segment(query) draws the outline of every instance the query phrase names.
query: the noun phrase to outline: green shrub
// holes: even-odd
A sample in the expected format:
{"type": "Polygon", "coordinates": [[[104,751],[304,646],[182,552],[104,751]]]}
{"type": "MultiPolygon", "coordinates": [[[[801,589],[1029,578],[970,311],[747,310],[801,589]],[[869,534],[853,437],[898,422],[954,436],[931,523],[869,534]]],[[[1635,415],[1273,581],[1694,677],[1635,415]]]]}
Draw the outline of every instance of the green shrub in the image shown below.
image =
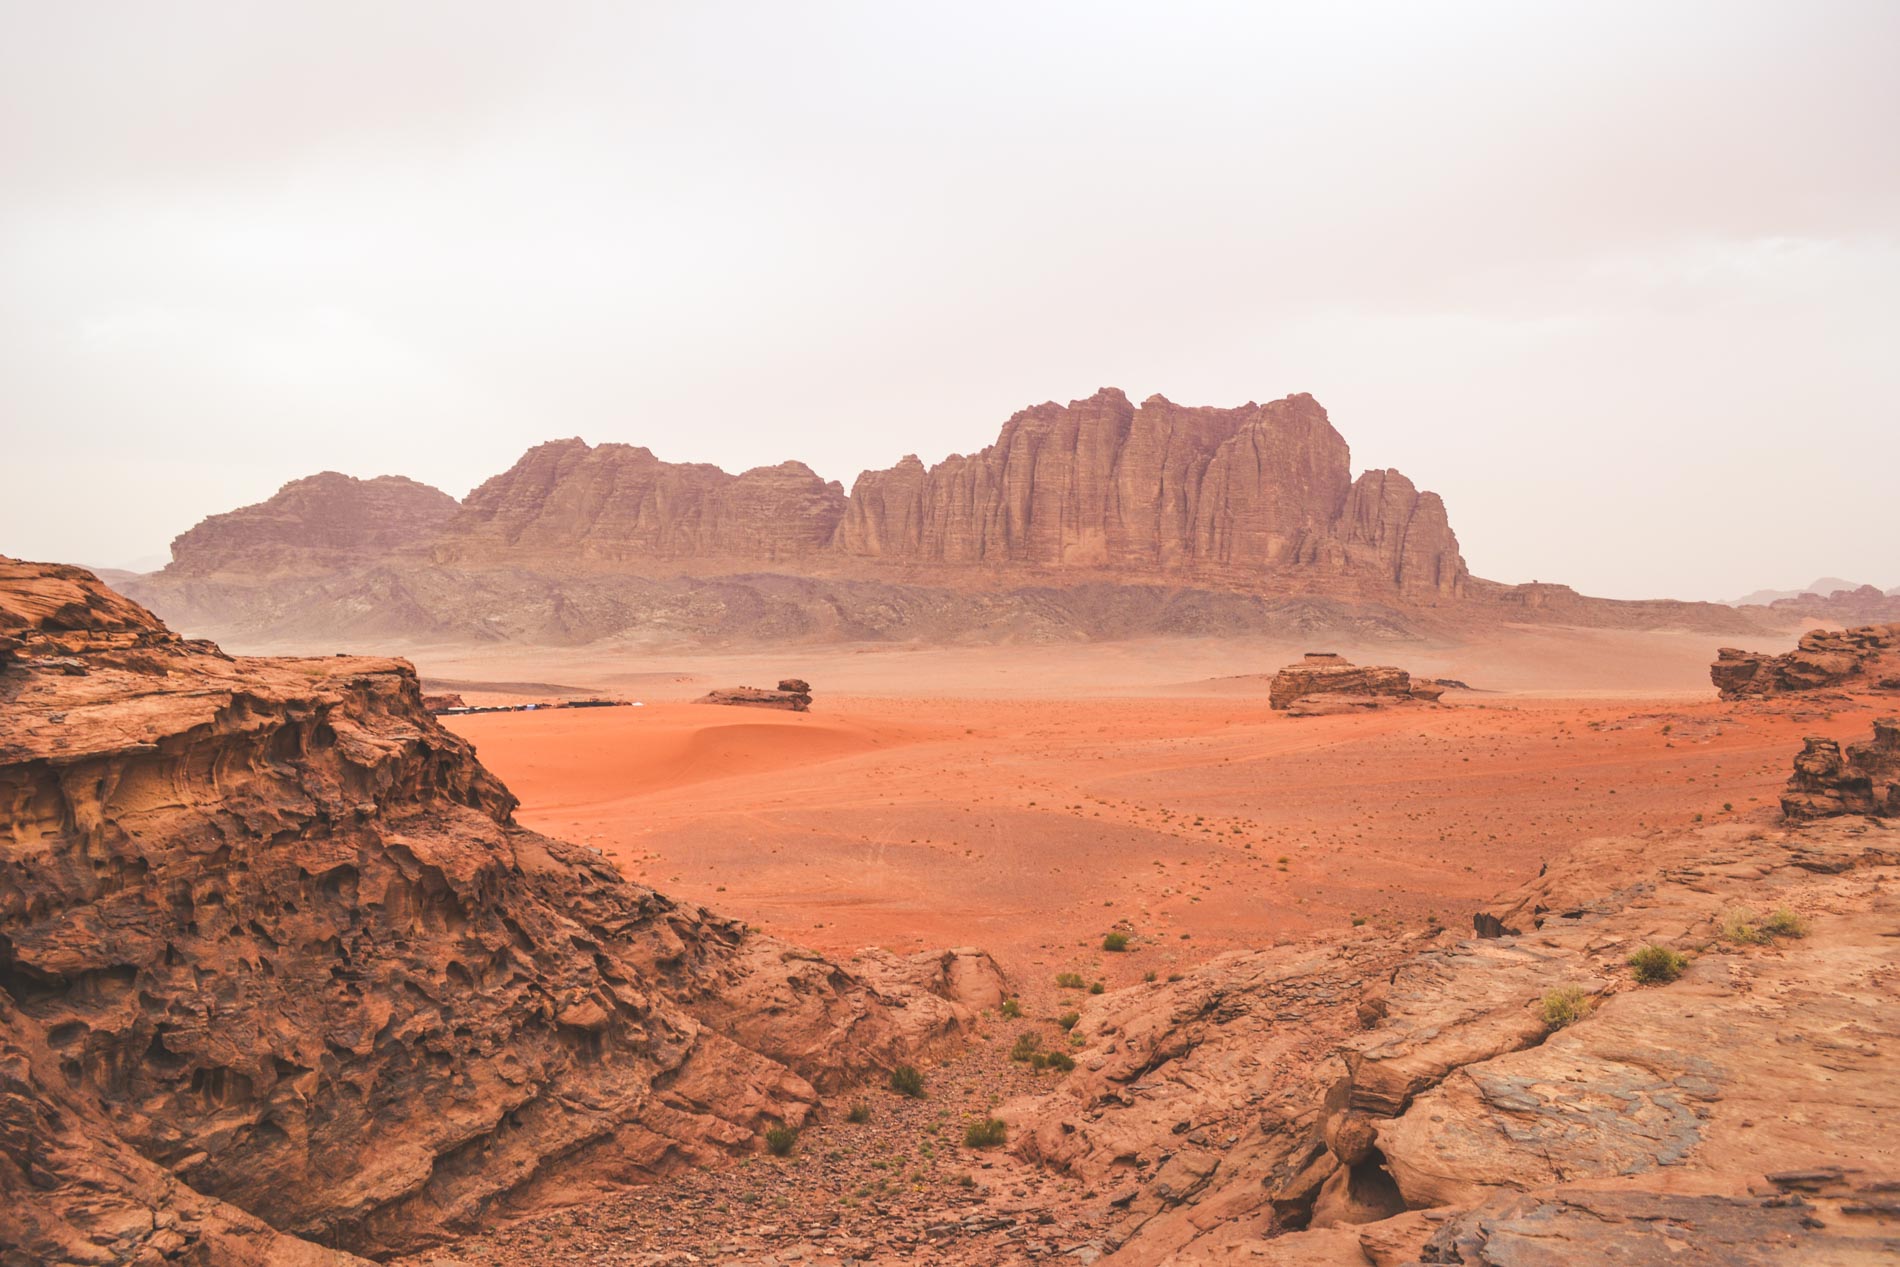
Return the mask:
{"type": "Polygon", "coordinates": [[[907,1097],[920,1099],[924,1098],[924,1083],[923,1076],[914,1066],[900,1065],[891,1071],[890,1086],[892,1090],[907,1097]]]}
{"type": "Polygon", "coordinates": [[[1011,1061],[1028,1062],[1041,1049],[1041,1036],[1032,1031],[1026,1031],[1018,1035],[1010,1054],[1011,1061]]]}
{"type": "Polygon", "coordinates": [[[870,1121],[872,1114],[871,1106],[867,1102],[859,1101],[851,1104],[847,1113],[847,1121],[854,1124],[862,1124],[870,1121]]]}
{"type": "Polygon", "coordinates": [[[1048,1055],[1047,1062],[1048,1067],[1062,1072],[1072,1071],[1075,1067],[1075,1061],[1067,1053],[1059,1052],[1053,1052],[1048,1055]]]}
{"type": "Polygon", "coordinates": [[[798,1137],[798,1130],[781,1124],[768,1128],[764,1136],[767,1149],[774,1156],[788,1156],[794,1150],[798,1137]]]}
{"type": "Polygon", "coordinates": [[[1120,953],[1127,951],[1129,939],[1126,934],[1119,932],[1110,932],[1103,938],[1102,949],[1108,952],[1120,953]]]}
{"type": "Polygon", "coordinates": [[[1157,971],[1150,969],[1144,975],[1143,982],[1154,983],[1157,979],[1157,971]]]}
{"type": "Polygon", "coordinates": [[[1056,975],[1055,982],[1059,988],[1072,989],[1084,989],[1086,982],[1082,975],[1075,972],[1064,972],[1056,975]]]}
{"type": "Polygon", "coordinates": [[[1022,1014],[1020,1003],[1014,998],[1005,998],[1002,1002],[999,1009],[1003,1017],[1010,1019],[1020,1018],[1022,1014]]]}
{"type": "Polygon", "coordinates": [[[1092,995],[1102,995],[1105,991],[1105,983],[1099,980],[1090,984],[1088,988],[1088,993],[1092,995]]]}
{"type": "Polygon", "coordinates": [[[1808,935],[1808,924],[1804,918],[1786,907],[1781,907],[1771,914],[1762,926],[1767,935],[1774,937],[1802,938],[1808,935]]]}
{"type": "Polygon", "coordinates": [[[1745,910],[1736,907],[1724,913],[1720,919],[1719,934],[1725,940],[1740,944],[1759,944],[1768,940],[1769,935],[1755,923],[1753,916],[1745,910]]]}
{"type": "Polygon", "coordinates": [[[1670,983],[1680,977],[1689,963],[1684,956],[1667,947],[1652,943],[1641,948],[1630,956],[1628,962],[1637,981],[1645,985],[1670,983]]]}
{"type": "Polygon", "coordinates": [[[1001,1119],[988,1118],[981,1121],[971,1123],[966,1129],[964,1140],[966,1147],[984,1149],[998,1147],[1006,1141],[1007,1127],[1001,1119]]]}
{"type": "Polygon", "coordinates": [[[1058,1025],[1065,1031],[1072,1030],[1079,1021],[1080,1015],[1076,1012],[1068,1012],[1060,1015],[1057,1019],[1058,1025]]]}
{"type": "Polygon", "coordinates": [[[1559,1029],[1583,1019],[1589,1008],[1588,998],[1580,987],[1567,986],[1547,992],[1541,1003],[1541,1011],[1544,1022],[1554,1029],[1559,1029]]]}
{"type": "Polygon", "coordinates": [[[1048,1055],[1040,1051],[1036,1051],[1029,1056],[1027,1062],[1032,1070],[1041,1071],[1049,1067],[1050,1059],[1048,1055]]]}

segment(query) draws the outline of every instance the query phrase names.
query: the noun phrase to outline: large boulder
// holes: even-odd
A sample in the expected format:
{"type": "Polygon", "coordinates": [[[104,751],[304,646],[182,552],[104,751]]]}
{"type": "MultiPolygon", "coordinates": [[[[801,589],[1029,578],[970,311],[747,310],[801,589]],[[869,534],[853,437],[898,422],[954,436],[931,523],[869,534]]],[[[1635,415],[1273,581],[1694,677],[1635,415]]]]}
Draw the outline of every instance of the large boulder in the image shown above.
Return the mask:
{"type": "Polygon", "coordinates": [[[1880,817],[1900,817],[1900,719],[1888,718],[1874,722],[1872,741],[1849,745],[1844,754],[1838,742],[1828,737],[1808,737],[1794,761],[1794,770],[1780,803],[1786,816],[1793,819],[1809,819],[1859,813],[1880,817]]]}

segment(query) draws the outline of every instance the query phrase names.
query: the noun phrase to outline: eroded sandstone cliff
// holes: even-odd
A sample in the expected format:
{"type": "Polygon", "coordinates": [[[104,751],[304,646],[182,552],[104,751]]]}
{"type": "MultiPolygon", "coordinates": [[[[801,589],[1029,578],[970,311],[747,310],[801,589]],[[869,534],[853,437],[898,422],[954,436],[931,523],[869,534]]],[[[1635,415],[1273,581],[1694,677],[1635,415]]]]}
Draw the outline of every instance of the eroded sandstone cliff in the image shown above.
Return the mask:
{"type": "Polygon", "coordinates": [[[1036,406],[1009,419],[996,443],[971,456],[953,456],[928,470],[913,456],[893,468],[860,475],[837,533],[836,547],[846,555],[910,563],[1094,568],[1246,584],[1304,568],[1331,576],[1364,575],[1408,594],[1456,598],[1467,574],[1441,501],[1394,471],[1373,470],[1352,481],[1348,445],[1309,394],[1233,409],[1189,408],[1155,395],[1136,407],[1117,389],[1104,389],[1084,401],[1036,406]]]}
{"type": "Polygon", "coordinates": [[[1732,700],[1830,688],[1900,692],[1900,623],[1841,629],[1810,630],[1801,636],[1795,649],[1780,655],[1723,647],[1709,672],[1721,698],[1732,700]]]}
{"type": "Polygon", "coordinates": [[[29,1260],[251,1262],[277,1231],[368,1253],[415,1246],[472,1223],[498,1204],[532,1202],[598,1175],[629,1179],[754,1146],[765,1126],[802,1121],[823,1090],[953,1033],[967,1016],[945,983],[991,978],[986,959],[838,966],[626,881],[599,854],[519,828],[509,793],[424,709],[414,671],[403,661],[347,657],[301,660],[230,659],[210,644],[187,642],[79,569],[0,560],[0,881],[0,1037],[10,1055],[0,1082],[0,1132],[37,1141],[0,1171],[8,1200],[0,1246],[29,1260]],[[83,1148],[73,1114],[108,1127],[83,1148]]]}
{"type": "Polygon", "coordinates": [[[1035,406],[1008,420],[994,445],[927,467],[915,457],[859,476],[849,496],[794,460],[733,475],[710,465],[665,462],[645,448],[568,439],[537,446],[458,505],[418,484],[327,475],[291,484],[269,501],[210,519],[176,541],[172,565],[126,586],[181,628],[266,645],[328,646],[335,638],[581,642],[618,635],[687,644],[898,639],[935,641],[1291,632],[1446,634],[1501,621],[1763,632],[1768,609],[1592,599],[1555,584],[1504,586],[1469,576],[1442,500],[1396,471],[1374,468],[1352,478],[1348,444],[1307,394],[1229,409],[1180,406],[1155,395],[1137,406],[1112,387],[1083,400],[1035,406]]]}

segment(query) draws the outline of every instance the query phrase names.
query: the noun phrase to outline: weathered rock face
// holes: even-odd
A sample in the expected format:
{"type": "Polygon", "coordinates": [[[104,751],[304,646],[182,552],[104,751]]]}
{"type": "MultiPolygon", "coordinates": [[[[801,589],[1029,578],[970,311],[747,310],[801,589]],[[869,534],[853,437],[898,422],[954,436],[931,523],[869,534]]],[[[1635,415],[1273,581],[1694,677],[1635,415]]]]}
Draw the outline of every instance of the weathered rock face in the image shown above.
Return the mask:
{"type": "Polygon", "coordinates": [[[1883,624],[1840,630],[1814,630],[1802,635],[1795,650],[1778,655],[1722,647],[1711,669],[1711,679],[1723,699],[1737,699],[1827,688],[1900,692],[1900,624],[1883,624]]]}
{"type": "MultiPolygon", "coordinates": [[[[126,1261],[176,1245],[176,1225],[149,1212],[229,1204],[256,1218],[225,1220],[254,1239],[276,1229],[362,1251],[411,1247],[582,1174],[635,1177],[752,1146],[766,1124],[800,1121],[823,1090],[953,1032],[968,1012],[876,963],[862,976],[625,881],[597,854],[519,828],[510,794],[424,710],[415,673],[402,661],[233,659],[181,639],[79,570],[0,560],[0,802],[9,808],[0,850],[0,1041],[27,1054],[3,1075],[0,1134],[67,1107],[108,1126],[95,1154],[0,1168],[15,1200],[0,1245],[88,1243],[93,1261],[126,1261]],[[95,1216],[100,1185],[130,1195],[104,1225],[95,1216]],[[144,1186],[152,1173],[173,1175],[195,1191],[144,1186]],[[80,664],[77,675],[40,663],[51,651],[80,664]]],[[[947,970],[934,955],[918,976],[967,982],[993,974],[982,961],[947,970]]]]}
{"type": "Polygon", "coordinates": [[[1779,833],[1740,823],[1679,836],[1591,842],[1554,863],[1536,880],[1481,913],[1506,935],[1489,939],[1363,937],[1222,956],[1171,982],[1131,988],[1088,1003],[1074,1031],[1086,1041],[1077,1069],[1054,1092],[1003,1107],[1017,1150],[1073,1172],[1128,1211],[1118,1264],[1403,1263],[1531,1264],[1674,1261],[1878,1262],[1900,1250],[1900,1211],[1883,1192],[1900,1138],[1900,1094],[1886,1065],[1900,1024],[1880,1002],[1900,961],[1891,930],[1900,847],[1877,832],[1826,823],[1779,833]],[[1715,930],[1736,907],[1761,915],[1785,907],[1804,916],[1807,934],[1770,949],[1722,941],[1715,930]],[[1625,959],[1650,941],[1700,951],[1681,980],[1662,988],[1635,985],[1625,959]],[[1568,987],[1582,1003],[1582,1018],[1556,1028],[1542,1001],[1568,987]]]}
{"type": "Polygon", "coordinates": [[[843,554],[905,563],[1094,568],[1252,584],[1276,575],[1361,576],[1409,594],[1452,598],[1461,592],[1466,572],[1439,498],[1419,492],[1398,472],[1371,471],[1352,482],[1348,448],[1317,402],[1307,395],[1235,409],[1187,408],[1154,396],[1137,408],[1119,391],[1106,388],[1087,400],[1038,406],[1013,416],[995,444],[970,457],[954,456],[927,471],[915,457],[859,477],[835,542],[843,554]]]}
{"type": "Polygon", "coordinates": [[[661,461],[645,448],[612,443],[591,447],[580,439],[570,439],[536,446],[511,468],[470,493],[459,516],[446,529],[435,553],[443,561],[515,556],[618,562],[724,557],[772,564],[809,555],[827,545],[845,508],[842,486],[824,481],[800,462],[756,468],[735,476],[708,464],[678,464],[661,461]]]}
{"type": "Polygon", "coordinates": [[[1407,671],[1390,666],[1357,666],[1332,653],[1307,653],[1302,662],[1284,667],[1276,674],[1269,688],[1269,706],[1299,716],[1345,713],[1397,703],[1435,702],[1442,696],[1444,688],[1428,680],[1414,680],[1407,671]]]}
{"type": "Polygon", "coordinates": [[[800,679],[786,679],[780,681],[776,690],[743,686],[713,690],[697,702],[710,704],[773,708],[801,712],[808,711],[812,701],[809,684],[800,679]]]}
{"type": "Polygon", "coordinates": [[[422,552],[458,512],[456,500],[439,490],[396,475],[363,480],[331,471],[290,482],[267,501],[206,519],[172,542],[173,571],[192,577],[231,572],[263,574],[323,571],[360,562],[422,552]]]}
{"type": "Polygon", "coordinates": [[[1900,818],[1900,719],[1890,718],[1875,721],[1872,741],[1849,745],[1844,755],[1838,742],[1828,737],[1809,737],[1794,762],[1794,771],[1780,802],[1785,815],[1792,819],[1809,819],[1854,814],[1900,818]]]}

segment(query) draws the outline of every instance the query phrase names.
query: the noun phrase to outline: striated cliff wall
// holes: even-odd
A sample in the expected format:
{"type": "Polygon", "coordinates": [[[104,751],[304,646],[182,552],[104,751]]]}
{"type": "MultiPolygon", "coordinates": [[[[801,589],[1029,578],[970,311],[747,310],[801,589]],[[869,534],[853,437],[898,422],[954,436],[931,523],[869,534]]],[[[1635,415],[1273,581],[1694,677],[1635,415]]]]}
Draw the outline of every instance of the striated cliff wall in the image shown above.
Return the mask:
{"type": "Polygon", "coordinates": [[[1307,395],[1233,409],[1186,408],[1156,396],[1135,407],[1118,389],[1104,389],[1086,400],[1025,410],[1008,421],[996,443],[970,457],[954,456],[928,470],[915,458],[859,476],[836,537],[836,549],[846,555],[912,563],[1086,567],[1246,584],[1298,569],[1366,576],[1411,594],[1456,597],[1467,574],[1439,498],[1418,491],[1398,472],[1372,471],[1352,481],[1349,449],[1319,404],[1307,395]]]}

